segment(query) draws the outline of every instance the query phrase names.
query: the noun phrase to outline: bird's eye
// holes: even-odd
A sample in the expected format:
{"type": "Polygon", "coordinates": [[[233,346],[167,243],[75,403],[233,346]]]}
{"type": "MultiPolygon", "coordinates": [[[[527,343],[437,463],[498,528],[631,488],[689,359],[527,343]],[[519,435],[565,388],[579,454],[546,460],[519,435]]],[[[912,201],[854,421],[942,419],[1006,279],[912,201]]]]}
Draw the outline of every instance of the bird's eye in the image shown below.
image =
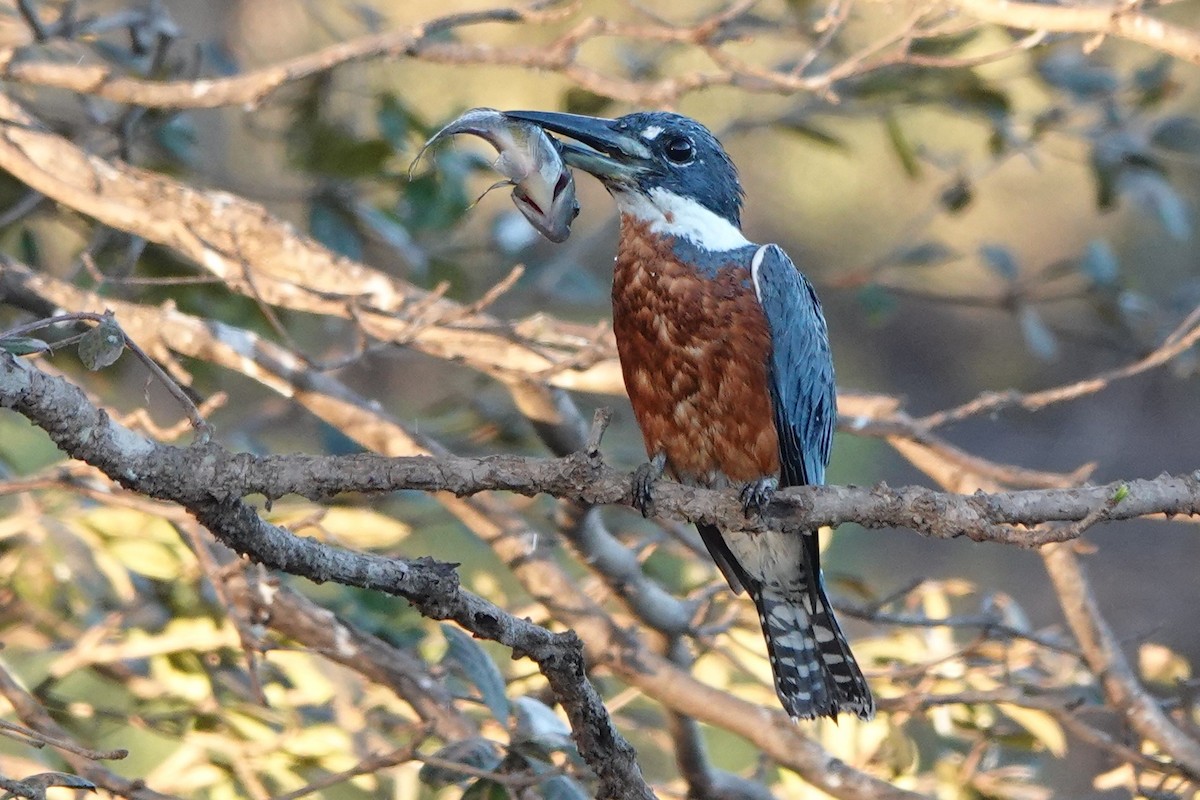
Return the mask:
{"type": "Polygon", "coordinates": [[[690,162],[693,158],[695,154],[695,148],[691,141],[684,137],[680,136],[670,139],[665,146],[665,153],[668,159],[673,162],[679,164],[684,164],[690,162]]]}

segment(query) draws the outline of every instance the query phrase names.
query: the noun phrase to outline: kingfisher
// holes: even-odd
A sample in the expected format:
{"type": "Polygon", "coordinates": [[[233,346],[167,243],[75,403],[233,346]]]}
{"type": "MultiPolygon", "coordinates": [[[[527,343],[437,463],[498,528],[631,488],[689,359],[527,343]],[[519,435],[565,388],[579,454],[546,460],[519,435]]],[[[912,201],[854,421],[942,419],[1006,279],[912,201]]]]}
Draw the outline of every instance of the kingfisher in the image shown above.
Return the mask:
{"type": "MultiPolygon", "coordinates": [[[[715,136],[699,122],[671,112],[640,112],[612,119],[554,112],[508,111],[507,117],[532,123],[572,141],[561,143],[566,164],[597,177],[612,195],[621,216],[612,292],[613,327],[625,384],[650,459],[633,476],[633,503],[646,515],[651,511],[654,485],[665,473],[684,484],[715,489],[737,487],[747,515],[762,512],[779,486],[823,484],[836,417],[834,372],[824,313],[812,285],[779,246],[751,244],[740,230],[743,193],[736,168],[715,136]]],[[[869,720],[876,709],[870,689],[836,620],[823,584],[817,533],[729,530],[702,524],[697,528],[715,563],[734,592],[748,591],[758,610],[779,700],[789,715],[796,719],[852,713],[869,720]]]]}

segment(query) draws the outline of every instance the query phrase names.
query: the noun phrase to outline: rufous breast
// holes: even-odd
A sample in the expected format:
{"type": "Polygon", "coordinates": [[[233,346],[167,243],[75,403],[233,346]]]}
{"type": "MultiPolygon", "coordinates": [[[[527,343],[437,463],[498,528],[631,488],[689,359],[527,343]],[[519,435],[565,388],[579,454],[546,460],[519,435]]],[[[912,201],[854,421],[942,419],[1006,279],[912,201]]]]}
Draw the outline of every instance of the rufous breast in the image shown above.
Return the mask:
{"type": "Polygon", "coordinates": [[[680,481],[713,486],[745,482],[777,474],[779,467],[779,449],[768,386],[767,364],[771,346],[767,324],[752,286],[745,252],[731,251],[725,263],[721,254],[707,254],[703,268],[682,260],[674,238],[651,233],[645,222],[624,217],[615,268],[613,290],[614,331],[627,390],[650,456],[665,454],[668,470],[680,481]]]}

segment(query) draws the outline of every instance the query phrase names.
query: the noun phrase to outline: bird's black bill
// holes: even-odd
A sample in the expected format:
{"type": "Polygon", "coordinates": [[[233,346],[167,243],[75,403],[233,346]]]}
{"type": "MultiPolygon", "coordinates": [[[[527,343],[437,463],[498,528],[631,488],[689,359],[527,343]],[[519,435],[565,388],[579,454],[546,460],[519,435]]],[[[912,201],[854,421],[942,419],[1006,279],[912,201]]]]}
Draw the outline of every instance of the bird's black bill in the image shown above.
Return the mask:
{"type": "Polygon", "coordinates": [[[645,145],[637,138],[620,129],[616,120],[575,114],[535,111],[505,111],[504,115],[513,119],[533,123],[548,131],[573,139],[586,147],[564,142],[563,158],[571,166],[588,172],[599,178],[616,181],[630,180],[643,170],[650,154],[645,145]]]}

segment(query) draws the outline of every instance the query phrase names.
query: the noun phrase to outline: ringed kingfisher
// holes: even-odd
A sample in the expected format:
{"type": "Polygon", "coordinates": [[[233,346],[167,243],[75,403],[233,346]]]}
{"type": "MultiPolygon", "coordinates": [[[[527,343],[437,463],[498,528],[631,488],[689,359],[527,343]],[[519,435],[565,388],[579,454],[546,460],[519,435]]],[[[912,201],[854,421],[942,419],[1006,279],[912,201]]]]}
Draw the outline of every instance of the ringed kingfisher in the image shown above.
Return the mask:
{"type": "MultiPolygon", "coordinates": [[[[690,118],[666,112],[642,112],[611,119],[553,112],[517,111],[504,113],[575,141],[563,144],[565,162],[597,177],[614,197],[621,219],[612,293],[614,331],[625,384],[651,460],[634,473],[633,502],[646,514],[652,502],[653,484],[666,472],[685,484],[713,488],[739,487],[746,513],[763,511],[778,486],[823,484],[836,416],[834,373],[825,320],[814,289],[779,246],[751,244],[739,229],[743,192],[735,166],[711,131],[690,118]]],[[[871,692],[836,621],[822,582],[817,533],[727,530],[700,524],[698,533],[733,591],[747,590],[758,609],[780,702],[792,718],[834,717],[846,711],[868,720],[875,711],[871,692]]]]}

